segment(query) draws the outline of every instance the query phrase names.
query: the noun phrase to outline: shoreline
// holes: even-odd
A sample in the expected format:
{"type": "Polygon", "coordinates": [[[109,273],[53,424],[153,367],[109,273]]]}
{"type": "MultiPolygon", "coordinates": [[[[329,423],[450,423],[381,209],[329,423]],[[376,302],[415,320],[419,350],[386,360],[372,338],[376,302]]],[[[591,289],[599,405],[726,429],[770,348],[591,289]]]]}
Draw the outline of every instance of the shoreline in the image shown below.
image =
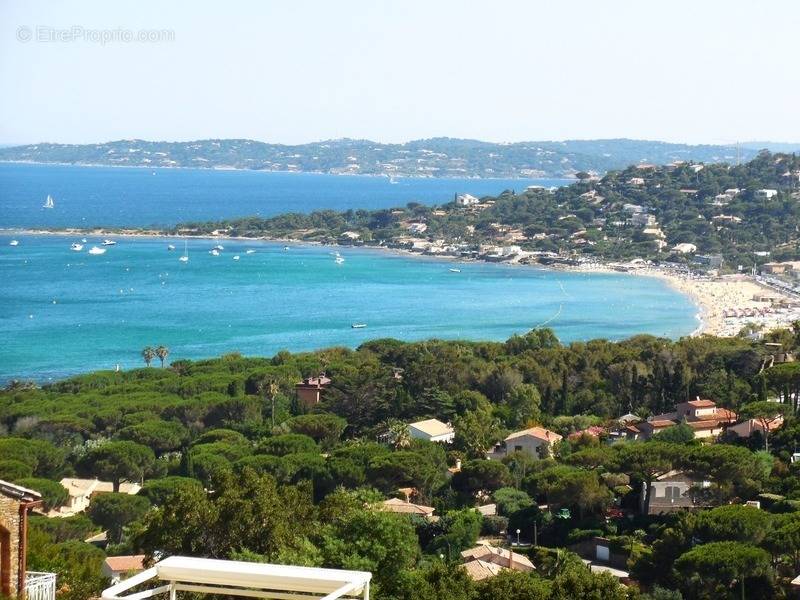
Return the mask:
{"type": "Polygon", "coordinates": [[[0,160],[0,164],[37,165],[88,168],[125,168],[159,170],[185,170],[264,173],[304,175],[322,175],[352,177],[375,177],[380,178],[395,177],[401,179],[431,179],[454,180],[458,179],[473,180],[528,180],[532,181],[553,180],[567,181],[573,183],[578,182],[576,178],[563,175],[545,175],[537,177],[532,177],[517,175],[486,177],[475,175],[458,176],[454,175],[436,176],[405,174],[373,173],[331,173],[326,171],[304,170],[297,171],[289,170],[277,170],[255,169],[227,166],[208,167],[196,166],[131,165],[124,165],[93,163],[45,162],[41,161],[7,160],[0,160]]]}
{"type": "Polygon", "coordinates": [[[723,337],[736,336],[742,328],[749,325],[763,331],[790,327],[792,322],[800,319],[800,300],[785,293],[772,288],[747,275],[728,275],[709,278],[652,266],[620,269],[615,263],[590,263],[576,266],[531,264],[514,261],[493,262],[480,259],[469,259],[453,256],[429,255],[409,250],[384,246],[354,246],[267,236],[251,237],[207,234],[201,235],[170,233],[155,229],[64,228],[59,230],[45,229],[4,229],[0,233],[40,236],[113,236],[126,238],[219,240],[242,242],[246,241],[275,243],[382,251],[398,256],[464,263],[479,262],[552,271],[625,275],[658,278],[674,290],[688,298],[697,308],[698,327],[689,336],[711,335],[723,337]]]}

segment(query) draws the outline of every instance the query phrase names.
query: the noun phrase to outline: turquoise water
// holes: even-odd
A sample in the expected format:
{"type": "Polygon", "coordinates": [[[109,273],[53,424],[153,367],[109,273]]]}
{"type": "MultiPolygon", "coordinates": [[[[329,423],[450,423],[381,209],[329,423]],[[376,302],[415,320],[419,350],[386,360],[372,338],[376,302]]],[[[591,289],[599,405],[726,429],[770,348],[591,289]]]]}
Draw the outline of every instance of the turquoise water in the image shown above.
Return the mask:
{"type": "Polygon", "coordinates": [[[188,242],[190,261],[185,265],[178,261],[184,242],[171,240],[179,249],[170,252],[164,239],[121,239],[102,256],[89,256],[86,251],[101,240],[90,238],[80,254],[68,248],[75,239],[62,236],[15,236],[20,245],[9,247],[10,235],[0,235],[0,337],[0,380],[22,377],[44,381],[85,370],[141,366],[140,351],[145,345],[167,345],[173,359],[209,357],[236,350],[249,355],[270,355],[282,349],[297,351],[339,345],[355,347],[366,340],[385,337],[415,340],[428,338],[502,340],[547,321],[563,341],[596,338],[618,339],[644,332],[674,337],[690,333],[696,326],[694,305],[659,280],[612,274],[578,274],[482,263],[459,264],[460,274],[448,271],[455,264],[433,259],[399,256],[376,250],[339,249],[346,262],[337,266],[330,248],[294,245],[286,252],[280,244],[223,241],[224,251],[217,258],[208,253],[215,241],[195,240],[188,242]],[[367,323],[366,329],[351,329],[355,322],[367,323]]]}
{"type": "Polygon", "coordinates": [[[506,189],[520,190],[529,185],[558,186],[569,182],[555,179],[464,179],[400,178],[393,185],[386,177],[378,177],[244,171],[220,171],[196,169],[157,169],[93,167],[0,163],[0,228],[48,228],[110,226],[167,226],[188,221],[203,221],[246,216],[267,216],[289,212],[309,212],[320,209],[375,209],[402,206],[412,201],[428,204],[439,204],[451,201],[456,193],[467,192],[477,196],[498,194],[506,189]],[[41,207],[49,193],[55,198],[55,208],[46,210],[41,207]]]}

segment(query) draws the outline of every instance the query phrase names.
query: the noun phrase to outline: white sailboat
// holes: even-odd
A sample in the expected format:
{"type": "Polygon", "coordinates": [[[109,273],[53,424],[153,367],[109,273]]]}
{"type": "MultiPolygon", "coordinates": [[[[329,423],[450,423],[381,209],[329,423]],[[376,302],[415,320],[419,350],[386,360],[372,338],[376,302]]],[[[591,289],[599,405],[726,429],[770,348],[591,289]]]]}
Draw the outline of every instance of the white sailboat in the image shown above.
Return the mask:
{"type": "Polygon", "coordinates": [[[189,261],[187,241],[185,239],[185,246],[184,253],[179,259],[179,261],[186,263],[189,261]]]}
{"type": "Polygon", "coordinates": [[[167,247],[168,250],[170,251],[175,250],[175,246],[173,244],[169,244],[167,247]]]}
{"type": "Polygon", "coordinates": [[[214,248],[208,252],[213,256],[218,256],[220,255],[219,251],[215,248],[214,248]]]}
{"type": "Polygon", "coordinates": [[[54,208],[54,200],[51,195],[48,194],[45,203],[43,204],[43,208],[50,209],[54,208]]]}
{"type": "Polygon", "coordinates": [[[71,244],[70,249],[73,251],[79,252],[83,250],[84,245],[76,242],[71,244]]]}

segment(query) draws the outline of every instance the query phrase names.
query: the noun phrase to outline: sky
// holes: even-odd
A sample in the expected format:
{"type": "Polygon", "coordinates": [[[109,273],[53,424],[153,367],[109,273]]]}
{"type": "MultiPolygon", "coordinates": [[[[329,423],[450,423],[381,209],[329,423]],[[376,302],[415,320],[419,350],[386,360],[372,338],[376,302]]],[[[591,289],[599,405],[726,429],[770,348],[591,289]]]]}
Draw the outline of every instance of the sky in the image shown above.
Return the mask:
{"type": "Polygon", "coordinates": [[[0,143],[89,143],[133,138],[176,141],[209,138],[245,138],[290,144],[345,137],[397,142],[440,136],[472,138],[498,142],[624,137],[694,143],[728,143],[745,140],[800,142],[800,84],[797,33],[800,28],[800,2],[796,0],[563,0],[493,1],[267,0],[186,1],[0,0],[0,143]]]}

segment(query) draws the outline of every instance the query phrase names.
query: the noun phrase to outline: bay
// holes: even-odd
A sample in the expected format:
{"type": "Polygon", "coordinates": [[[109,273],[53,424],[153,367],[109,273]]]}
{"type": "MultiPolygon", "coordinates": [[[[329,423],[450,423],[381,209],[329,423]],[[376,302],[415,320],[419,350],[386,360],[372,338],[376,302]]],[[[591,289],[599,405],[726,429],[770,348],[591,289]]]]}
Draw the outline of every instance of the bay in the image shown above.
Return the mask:
{"type": "Polygon", "coordinates": [[[697,325],[693,303],[658,279],[618,274],[572,273],[485,263],[458,263],[459,273],[451,272],[453,262],[392,254],[381,250],[329,248],[261,242],[190,240],[187,244],[190,262],[180,263],[183,240],[156,238],[121,238],[101,256],[88,255],[87,250],[102,240],[89,237],[81,253],[69,250],[76,238],[52,235],[13,235],[20,245],[10,246],[11,235],[0,236],[0,337],[0,380],[31,378],[44,382],[87,370],[140,367],[143,346],[164,344],[171,349],[171,359],[210,357],[236,351],[249,355],[271,355],[280,350],[301,351],[339,345],[353,348],[370,339],[390,337],[406,340],[432,339],[502,340],[542,324],[553,327],[562,341],[602,338],[616,340],[644,332],[673,338],[690,333],[697,325]],[[217,242],[225,247],[218,257],[208,253],[217,242]],[[333,256],[338,250],[346,261],[337,265],[333,256]],[[354,330],[354,322],[368,325],[354,330]],[[168,242],[178,247],[169,252],[168,242]]]}
{"type": "Polygon", "coordinates": [[[469,179],[399,178],[393,183],[386,177],[198,169],[153,169],[114,167],[83,167],[59,165],[0,163],[0,228],[133,227],[167,227],[181,222],[214,220],[250,216],[269,216],[289,212],[309,212],[317,210],[377,209],[404,206],[409,202],[440,204],[452,201],[454,194],[466,192],[477,196],[498,194],[506,189],[522,190],[528,185],[557,186],[567,184],[569,180],[547,179],[469,179]],[[41,208],[48,194],[55,199],[55,208],[41,208]]]}

